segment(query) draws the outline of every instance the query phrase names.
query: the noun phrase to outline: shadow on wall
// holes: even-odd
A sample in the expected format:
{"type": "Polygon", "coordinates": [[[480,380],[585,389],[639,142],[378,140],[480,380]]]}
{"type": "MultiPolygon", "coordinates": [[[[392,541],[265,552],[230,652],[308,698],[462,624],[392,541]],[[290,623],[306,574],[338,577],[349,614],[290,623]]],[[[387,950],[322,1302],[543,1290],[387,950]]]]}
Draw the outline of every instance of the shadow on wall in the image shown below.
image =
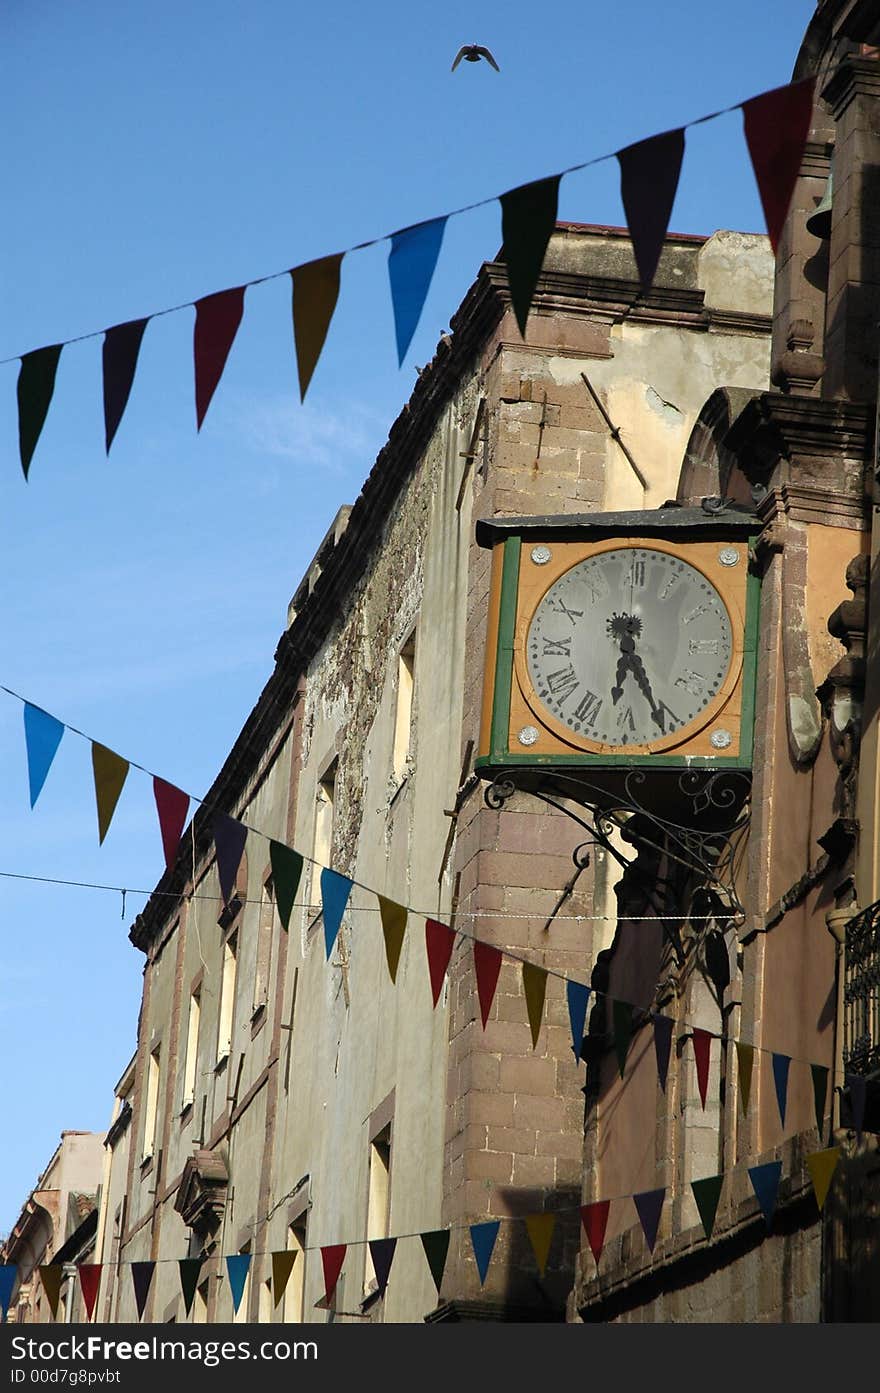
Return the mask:
{"type": "Polygon", "coordinates": [[[868,1143],[871,1148],[851,1157],[842,1157],[826,1207],[826,1247],[825,1320],[829,1322],[876,1322],[880,1317],[880,1152],[876,1138],[868,1143]]]}

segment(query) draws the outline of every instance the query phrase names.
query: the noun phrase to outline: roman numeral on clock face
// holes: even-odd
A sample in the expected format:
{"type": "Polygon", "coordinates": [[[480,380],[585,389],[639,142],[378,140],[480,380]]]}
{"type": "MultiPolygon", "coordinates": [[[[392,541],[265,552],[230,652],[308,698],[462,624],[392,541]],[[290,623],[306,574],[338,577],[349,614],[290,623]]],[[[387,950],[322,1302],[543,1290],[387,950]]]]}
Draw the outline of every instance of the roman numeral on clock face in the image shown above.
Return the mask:
{"type": "Polygon", "coordinates": [[[576,720],[591,726],[595,726],[602,704],[602,699],[592,692],[589,690],[573,710],[572,715],[576,720]]]}
{"type": "Polygon", "coordinates": [[[571,663],[565,668],[560,669],[553,673],[548,674],[546,679],[548,688],[561,704],[579,686],[579,679],[571,663]]]}
{"type": "Polygon", "coordinates": [[[561,614],[565,614],[571,621],[573,625],[576,618],[583,617],[583,611],[578,611],[568,608],[560,596],[557,595],[548,600],[548,608],[552,609],[561,614]]]}
{"type": "Polygon", "coordinates": [[[554,639],[544,638],[543,656],[570,656],[571,650],[571,638],[554,639]]]}

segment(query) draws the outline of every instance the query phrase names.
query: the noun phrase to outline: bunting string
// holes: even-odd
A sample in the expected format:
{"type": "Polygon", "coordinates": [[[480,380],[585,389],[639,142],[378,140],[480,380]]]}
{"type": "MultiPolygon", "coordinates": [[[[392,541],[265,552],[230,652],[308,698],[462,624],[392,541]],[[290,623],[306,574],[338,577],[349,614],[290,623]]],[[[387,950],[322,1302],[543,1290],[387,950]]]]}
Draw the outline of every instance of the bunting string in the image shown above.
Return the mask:
{"type": "Polygon", "coordinates": [[[614,159],[619,160],[623,203],[643,294],[650,289],[668,226],[684,155],[685,131],[741,109],[745,136],[771,240],[775,252],[798,173],[812,110],[814,79],[791,83],[705,115],[620,150],[581,161],[552,174],[292,268],[275,271],[108,328],[93,331],[0,360],[3,365],[19,361],[18,395],[20,460],[26,480],[51,402],[62,349],[103,336],[105,446],[108,454],[130,397],[143,336],[150,320],[189,309],[196,310],[193,347],[197,428],[201,428],[242,319],[247,289],[286,277],[291,278],[293,331],[301,396],[303,400],[322,351],[339,294],[341,266],[346,255],[390,241],[388,267],[398,358],[402,362],[422,312],[448,220],[498,201],[501,207],[505,259],[515,315],[523,335],[549,238],[556,220],[558,190],[562,178],[614,159]]]}

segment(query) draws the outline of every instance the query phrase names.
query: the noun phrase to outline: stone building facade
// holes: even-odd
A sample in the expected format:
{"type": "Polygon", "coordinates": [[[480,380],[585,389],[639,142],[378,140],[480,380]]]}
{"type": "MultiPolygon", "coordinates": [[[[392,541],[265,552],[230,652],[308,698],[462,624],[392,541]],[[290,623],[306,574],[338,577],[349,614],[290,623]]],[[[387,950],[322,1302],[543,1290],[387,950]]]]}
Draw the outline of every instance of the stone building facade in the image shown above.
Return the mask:
{"type": "Polygon", "coordinates": [[[872,560],[877,550],[876,416],[880,306],[880,243],[875,182],[880,161],[880,7],[875,0],[822,0],[806,33],[793,77],[816,79],[812,126],[776,263],[770,390],[749,396],[719,390],[706,404],[686,454],[680,494],[699,479],[701,491],[755,500],[760,532],[752,564],[762,583],[751,821],[737,882],[744,915],[717,918],[730,955],[731,982],[721,998],[712,991],[703,925],[683,923],[684,953],[671,964],[659,930],[634,953],[635,928],[622,921],[605,970],[613,994],[650,1003],[676,1018],[670,1078],[663,1094],[643,1030],[633,1044],[631,1071],[622,1087],[598,1022],[586,1134],[584,1199],[666,1186],[668,1200],[654,1253],[649,1255],[631,1207],[613,1206],[600,1269],[583,1249],[569,1311],[586,1321],[796,1321],[876,1319],[880,1310],[880,1171],[875,1094],[880,1036],[877,821],[878,751],[876,608],[868,603],[872,560]],[[842,1147],[839,1168],[823,1216],[818,1212],[805,1157],[832,1144],[842,1147]],[[769,1233],[748,1179],[748,1168],[776,1161],[782,1164],[777,1210],[769,1233]],[[725,1180],[711,1242],[707,1243],[689,1183],[721,1173],[725,1180]],[[706,1109],[697,1095],[692,1036],[695,1025],[715,1035],[706,1109]],[[771,1062],[773,1052],[791,1057],[784,1125],[778,1108],[771,1062]],[[749,1104],[743,1109],[736,1040],[756,1046],[749,1104]],[[821,1127],[815,1115],[810,1062],[831,1070],[821,1127]],[[866,1084],[865,1138],[853,1131],[855,1098],[866,1084]]]}
{"type": "Polygon", "coordinates": [[[144,1319],[185,1320],[177,1260],[203,1257],[190,1320],[228,1320],[234,1314],[222,1259],[238,1252],[252,1255],[240,1320],[562,1319],[574,1277],[583,1163],[583,1072],[573,1061],[560,982],[554,978],[537,1047],[532,1048],[517,964],[505,960],[488,1027],[480,1026],[472,959],[473,936],[582,980],[613,935],[613,878],[600,857],[572,887],[562,914],[546,925],[571,874],[577,831],[565,818],[521,799],[501,813],[487,809],[473,766],[480,719],[489,583],[488,557],[475,541],[476,517],[655,507],[676,493],[683,453],[718,382],[750,395],[769,378],[772,258],[765,238],[728,232],[668,238],[652,292],[641,296],[628,237],[620,230],[562,223],[552,237],[524,342],[515,325],[503,264],[485,264],[394,426],[354,506],[341,510],[293,599],[270,679],[164,877],[130,933],[145,962],[137,1056],[118,1093],[102,1223],[102,1317],[135,1318],[130,1262],[156,1261],[144,1319]],[[493,1217],[506,1220],[553,1210],[559,1218],[545,1276],[539,1276],[521,1224],[504,1223],[484,1286],[479,1280],[466,1226],[493,1217]],[[381,1301],[365,1240],[448,1228],[452,1236],[439,1298],[418,1238],[401,1238],[381,1301]],[[221,901],[211,820],[216,808],[251,828],[231,903],[221,901]],[[269,857],[269,837],[295,847],[308,859],[287,932],[278,921],[269,857]],[[317,876],[326,865],[356,881],[330,960],[326,961],[317,876]],[[460,930],[444,990],[433,1010],[423,941],[425,915],[460,930]],[[411,908],[395,985],[386,966],[376,893],[411,908]],[[348,1244],[331,1312],[315,1308],[324,1291],[319,1247],[348,1244]],[[276,1307],[271,1286],[271,1253],[297,1251],[285,1297],[276,1307]]]}

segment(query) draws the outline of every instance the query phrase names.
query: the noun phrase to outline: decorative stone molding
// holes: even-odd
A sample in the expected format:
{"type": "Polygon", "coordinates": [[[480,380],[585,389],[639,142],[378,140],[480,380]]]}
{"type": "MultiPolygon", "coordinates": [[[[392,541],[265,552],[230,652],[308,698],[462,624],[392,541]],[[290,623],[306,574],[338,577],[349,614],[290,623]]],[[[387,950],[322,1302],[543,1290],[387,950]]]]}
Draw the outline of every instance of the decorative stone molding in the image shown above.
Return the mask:
{"type": "Polygon", "coordinates": [[[227,1165],[222,1155],[217,1151],[201,1149],[188,1159],[183,1170],[174,1205],[175,1210],[181,1215],[184,1223],[202,1237],[206,1237],[214,1233],[220,1225],[226,1203],[229,1178],[227,1165]]]}
{"type": "Polygon", "coordinates": [[[855,815],[857,771],[865,681],[865,659],[867,620],[867,591],[870,562],[867,554],[860,554],[851,561],[846,572],[846,583],[854,599],[842,601],[828,619],[828,631],[844,645],[846,651],[816,693],[827,718],[831,749],[839,770],[841,785],[841,816],[852,819],[855,815]]]}

